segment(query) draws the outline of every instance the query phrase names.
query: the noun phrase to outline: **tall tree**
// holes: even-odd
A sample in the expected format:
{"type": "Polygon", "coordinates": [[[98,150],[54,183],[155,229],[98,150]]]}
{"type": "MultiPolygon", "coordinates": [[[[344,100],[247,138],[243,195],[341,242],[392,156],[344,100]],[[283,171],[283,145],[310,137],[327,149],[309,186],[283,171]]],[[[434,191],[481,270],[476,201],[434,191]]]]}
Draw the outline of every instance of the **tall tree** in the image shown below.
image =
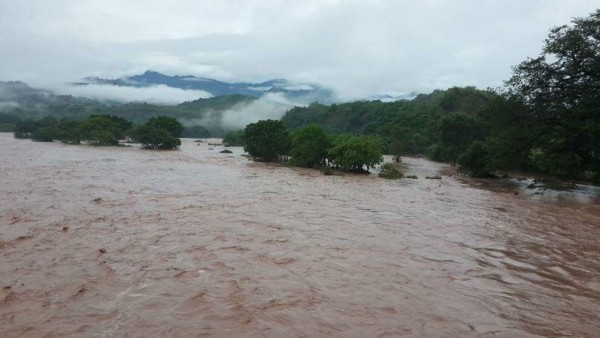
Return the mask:
{"type": "Polygon", "coordinates": [[[527,106],[528,117],[534,127],[529,131],[536,135],[532,150],[532,160],[539,169],[558,175],[570,176],[585,170],[600,172],[600,9],[588,17],[574,19],[573,24],[552,28],[539,57],[527,59],[514,68],[514,75],[507,83],[509,95],[521,101],[527,106]]]}

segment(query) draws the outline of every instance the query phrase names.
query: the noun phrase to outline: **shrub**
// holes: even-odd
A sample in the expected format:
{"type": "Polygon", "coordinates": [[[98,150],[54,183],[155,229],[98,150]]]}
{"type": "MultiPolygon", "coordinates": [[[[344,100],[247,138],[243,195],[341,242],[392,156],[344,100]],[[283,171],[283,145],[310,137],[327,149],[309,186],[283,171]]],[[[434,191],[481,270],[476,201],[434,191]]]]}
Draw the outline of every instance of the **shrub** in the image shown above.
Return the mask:
{"type": "Polygon", "coordinates": [[[403,177],[403,173],[396,169],[393,164],[389,163],[384,163],[381,167],[380,171],[378,175],[380,177],[388,179],[399,179],[403,177]]]}

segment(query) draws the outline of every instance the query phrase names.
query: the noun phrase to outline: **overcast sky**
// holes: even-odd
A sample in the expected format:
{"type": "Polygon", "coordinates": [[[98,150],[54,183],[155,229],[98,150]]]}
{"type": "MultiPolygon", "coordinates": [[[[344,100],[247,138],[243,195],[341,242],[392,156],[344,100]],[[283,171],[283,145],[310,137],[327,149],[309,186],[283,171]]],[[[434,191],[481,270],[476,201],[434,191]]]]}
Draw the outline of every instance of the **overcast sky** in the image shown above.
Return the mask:
{"type": "Polygon", "coordinates": [[[550,27],[570,22],[573,17],[587,16],[600,6],[600,0],[387,0],[322,0],[316,1],[228,0],[0,0],[0,80],[22,80],[34,85],[46,86],[73,81],[89,76],[110,78],[131,75],[150,69],[170,74],[188,74],[230,81],[259,81],[275,78],[318,83],[331,87],[346,99],[387,92],[423,92],[454,86],[498,87],[510,75],[511,67],[529,56],[537,56],[550,27]]]}

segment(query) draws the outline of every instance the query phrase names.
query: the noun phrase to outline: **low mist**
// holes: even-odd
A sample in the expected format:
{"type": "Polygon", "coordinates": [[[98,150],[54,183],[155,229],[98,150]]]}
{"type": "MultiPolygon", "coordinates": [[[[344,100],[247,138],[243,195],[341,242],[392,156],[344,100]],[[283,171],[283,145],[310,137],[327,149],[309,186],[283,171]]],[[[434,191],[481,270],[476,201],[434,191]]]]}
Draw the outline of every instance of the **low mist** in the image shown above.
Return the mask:
{"type": "Polygon", "coordinates": [[[148,87],[130,87],[106,85],[89,84],[87,85],[73,85],[52,87],[52,90],[58,94],[67,95],[72,95],[78,97],[86,97],[92,99],[104,101],[133,102],[146,102],[155,104],[172,105],[201,98],[208,98],[212,96],[210,93],[199,90],[186,90],[165,86],[167,85],[159,85],[148,87]]]}
{"type": "Polygon", "coordinates": [[[289,101],[282,93],[269,93],[249,103],[238,104],[229,109],[221,111],[212,110],[204,112],[204,116],[199,119],[182,119],[181,122],[186,126],[191,126],[200,125],[209,128],[218,128],[229,131],[244,129],[249,124],[261,120],[282,118],[286,111],[296,106],[305,105],[289,101]]]}

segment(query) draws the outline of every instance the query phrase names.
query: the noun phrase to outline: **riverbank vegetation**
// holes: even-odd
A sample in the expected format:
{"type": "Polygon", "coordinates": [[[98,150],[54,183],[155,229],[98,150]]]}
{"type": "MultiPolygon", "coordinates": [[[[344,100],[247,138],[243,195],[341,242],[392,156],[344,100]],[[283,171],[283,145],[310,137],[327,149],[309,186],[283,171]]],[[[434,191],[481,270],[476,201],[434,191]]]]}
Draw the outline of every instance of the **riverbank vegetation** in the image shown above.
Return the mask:
{"type": "Polygon", "coordinates": [[[184,129],[176,119],[162,116],[152,118],[146,123],[134,128],[133,123],[121,117],[110,115],[92,115],[80,121],[63,118],[48,117],[38,120],[29,119],[16,122],[14,128],[14,137],[19,138],[29,138],[35,141],[44,142],[59,141],[68,144],[79,144],[83,143],[98,146],[119,146],[119,141],[128,137],[135,141],[140,142],[145,149],[174,149],[181,144],[179,137],[184,129]]]}

